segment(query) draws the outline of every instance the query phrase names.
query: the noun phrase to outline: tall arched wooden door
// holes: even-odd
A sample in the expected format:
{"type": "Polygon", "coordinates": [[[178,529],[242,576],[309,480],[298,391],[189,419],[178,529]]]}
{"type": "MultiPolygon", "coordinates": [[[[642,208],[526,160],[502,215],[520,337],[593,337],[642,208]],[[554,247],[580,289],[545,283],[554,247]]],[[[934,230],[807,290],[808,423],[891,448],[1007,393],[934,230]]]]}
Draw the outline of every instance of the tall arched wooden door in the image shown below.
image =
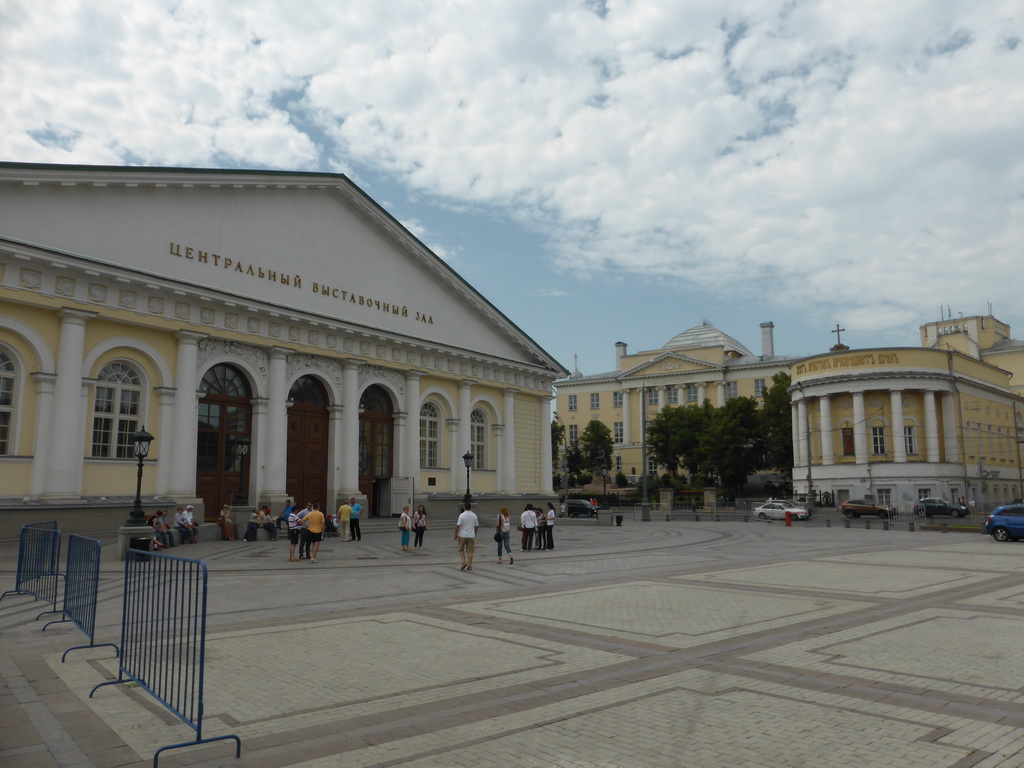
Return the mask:
{"type": "Polygon", "coordinates": [[[379,481],[390,478],[393,472],[394,440],[394,427],[393,406],[387,391],[376,385],[372,385],[365,390],[360,400],[359,435],[359,490],[367,500],[368,512],[370,516],[380,515],[380,507],[378,495],[382,485],[379,481]]]}
{"type": "Polygon", "coordinates": [[[214,520],[224,504],[245,504],[249,502],[246,486],[251,478],[248,472],[251,450],[243,455],[236,448],[239,438],[251,439],[251,391],[247,380],[238,368],[225,364],[213,366],[203,377],[199,387],[203,395],[199,403],[197,447],[196,494],[203,499],[205,520],[214,520]]]}
{"type": "Polygon", "coordinates": [[[318,502],[328,511],[327,497],[329,429],[328,402],[326,392],[318,380],[310,376],[304,376],[296,381],[290,389],[288,398],[291,402],[288,413],[286,491],[299,506],[309,502],[318,502]]]}

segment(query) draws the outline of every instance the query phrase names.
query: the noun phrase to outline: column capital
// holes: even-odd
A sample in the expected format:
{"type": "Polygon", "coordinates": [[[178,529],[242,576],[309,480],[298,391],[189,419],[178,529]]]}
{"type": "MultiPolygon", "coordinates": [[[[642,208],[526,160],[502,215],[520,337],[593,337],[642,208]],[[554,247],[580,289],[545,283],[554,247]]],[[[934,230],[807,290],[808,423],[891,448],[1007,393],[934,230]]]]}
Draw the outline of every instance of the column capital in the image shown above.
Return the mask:
{"type": "Polygon", "coordinates": [[[58,311],[58,315],[62,321],[71,322],[76,322],[83,325],[85,322],[98,316],[98,313],[90,311],[64,307],[58,311]]]}

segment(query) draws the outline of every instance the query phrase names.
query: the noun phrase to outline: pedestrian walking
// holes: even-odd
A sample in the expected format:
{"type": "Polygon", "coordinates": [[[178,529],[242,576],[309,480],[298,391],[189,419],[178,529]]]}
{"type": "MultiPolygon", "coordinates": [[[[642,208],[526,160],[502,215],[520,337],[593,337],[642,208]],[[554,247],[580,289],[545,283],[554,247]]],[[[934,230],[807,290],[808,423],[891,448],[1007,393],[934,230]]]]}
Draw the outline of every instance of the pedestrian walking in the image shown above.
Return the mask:
{"type": "Polygon", "coordinates": [[[497,543],[497,564],[503,564],[503,551],[508,554],[509,564],[512,565],[514,561],[510,546],[510,533],[511,527],[510,514],[507,507],[501,506],[497,517],[495,527],[495,539],[497,543]]]}
{"type": "Polygon", "coordinates": [[[422,549],[423,536],[428,527],[427,512],[424,505],[419,505],[413,519],[413,528],[414,534],[413,549],[422,549]]]}
{"type": "Polygon", "coordinates": [[[476,514],[472,511],[470,502],[465,502],[464,509],[457,521],[455,531],[455,538],[457,542],[459,556],[462,562],[461,570],[472,570],[476,534],[479,528],[479,520],[476,514]]]}

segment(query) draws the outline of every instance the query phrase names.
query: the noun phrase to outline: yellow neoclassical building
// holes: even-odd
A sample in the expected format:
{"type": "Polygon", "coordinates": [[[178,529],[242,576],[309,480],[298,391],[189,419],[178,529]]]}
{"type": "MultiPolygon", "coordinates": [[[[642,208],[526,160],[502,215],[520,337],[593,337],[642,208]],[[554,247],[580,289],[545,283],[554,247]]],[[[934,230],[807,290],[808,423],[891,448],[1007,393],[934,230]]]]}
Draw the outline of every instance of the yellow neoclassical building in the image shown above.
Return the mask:
{"type": "Polygon", "coordinates": [[[849,498],[870,498],[881,504],[908,507],[920,498],[938,497],[953,501],[963,496],[981,510],[1021,497],[1020,441],[1024,432],[1024,344],[1011,339],[1010,328],[990,315],[935,321],[921,327],[921,348],[843,349],[793,362],[791,369],[792,422],[794,451],[794,483],[798,492],[806,493],[809,479],[816,493],[829,495],[836,505],[849,498]]]}
{"type": "Polygon", "coordinates": [[[211,517],[224,503],[267,504],[278,510],[287,497],[335,507],[339,499],[356,496],[375,514],[389,515],[407,503],[455,502],[466,491],[468,454],[474,499],[504,500],[552,496],[549,421],[552,383],[569,372],[342,174],[6,164],[0,174],[0,507],[100,506],[112,497],[134,496],[137,470],[129,436],[143,427],[155,436],[144,474],[143,495],[163,505],[193,503],[211,517]]]}
{"type": "MultiPolygon", "coordinates": [[[[642,427],[644,418],[651,419],[663,408],[703,403],[706,399],[714,406],[723,406],[728,399],[739,396],[760,398],[776,373],[788,371],[793,357],[776,356],[774,352],[774,323],[767,322],[760,324],[761,354],[755,354],[737,340],[705,321],[674,336],[660,348],[630,353],[625,342],[615,344],[615,370],[585,376],[575,369],[569,378],[557,381],[556,414],[566,427],[566,440],[575,443],[591,420],[602,421],[612,433],[614,455],[610,459],[610,470],[631,476],[642,474],[642,427]]],[[[649,455],[648,472],[663,471],[649,455]]]]}

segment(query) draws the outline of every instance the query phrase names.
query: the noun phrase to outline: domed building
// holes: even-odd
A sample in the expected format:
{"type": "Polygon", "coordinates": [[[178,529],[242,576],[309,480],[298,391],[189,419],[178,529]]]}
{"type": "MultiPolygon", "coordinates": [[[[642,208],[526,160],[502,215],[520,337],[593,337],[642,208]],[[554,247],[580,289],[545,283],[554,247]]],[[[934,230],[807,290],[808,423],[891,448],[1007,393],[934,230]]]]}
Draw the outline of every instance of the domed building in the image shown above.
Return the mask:
{"type": "MultiPolygon", "coordinates": [[[[615,344],[615,370],[585,376],[576,368],[568,379],[557,380],[556,414],[566,428],[566,440],[575,442],[591,420],[599,420],[610,428],[614,443],[610,466],[611,473],[622,472],[629,476],[642,474],[641,426],[643,414],[650,419],[667,406],[701,404],[707,399],[715,406],[724,405],[727,400],[740,396],[760,398],[776,373],[789,371],[795,357],[776,356],[774,352],[774,323],[761,323],[761,352],[755,355],[744,345],[709,322],[705,321],[674,336],[660,348],[630,354],[624,341],[615,344]],[[646,394],[646,405],[640,402],[646,394]]],[[[654,472],[663,471],[652,458],[648,456],[648,470],[654,472]]]]}

